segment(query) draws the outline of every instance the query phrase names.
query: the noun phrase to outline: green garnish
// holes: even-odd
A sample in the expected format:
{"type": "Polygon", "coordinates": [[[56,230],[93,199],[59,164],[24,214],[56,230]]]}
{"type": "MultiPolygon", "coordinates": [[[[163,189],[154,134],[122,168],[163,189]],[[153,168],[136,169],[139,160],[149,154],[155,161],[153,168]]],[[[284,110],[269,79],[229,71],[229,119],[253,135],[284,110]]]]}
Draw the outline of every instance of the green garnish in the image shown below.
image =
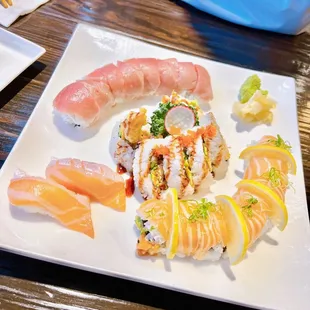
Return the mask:
{"type": "Polygon", "coordinates": [[[150,231],[152,231],[156,229],[154,226],[151,226],[149,230],[150,231]]]}
{"type": "Polygon", "coordinates": [[[243,211],[245,211],[250,218],[251,216],[252,218],[253,214],[252,206],[258,203],[258,202],[257,198],[256,198],[252,196],[253,197],[251,197],[245,201],[248,203],[243,206],[242,207],[243,211]]]}
{"type": "Polygon", "coordinates": [[[273,143],[276,146],[284,149],[290,151],[292,147],[290,145],[288,142],[284,141],[282,137],[278,134],[277,135],[277,139],[275,140],[268,140],[269,143],[273,143]]]}
{"type": "Polygon", "coordinates": [[[136,226],[139,230],[141,234],[143,234],[147,232],[148,231],[144,226],[142,219],[138,216],[135,217],[135,222],[136,226]]]}
{"type": "MultiPolygon", "coordinates": [[[[274,188],[275,187],[283,186],[282,181],[282,175],[280,171],[273,167],[271,167],[268,172],[265,173],[261,176],[271,182],[271,184],[274,188]]],[[[288,189],[289,187],[292,188],[295,192],[295,189],[292,182],[288,182],[287,187],[288,189]]]]}
{"type": "Polygon", "coordinates": [[[169,135],[165,128],[165,118],[168,111],[174,107],[179,106],[185,106],[190,108],[193,110],[196,119],[195,126],[199,126],[199,121],[197,109],[191,105],[188,105],[184,103],[174,104],[170,102],[166,103],[160,103],[158,109],[154,111],[152,117],[151,115],[150,131],[152,135],[156,137],[161,136],[164,138],[169,135]]]}
{"type": "Polygon", "coordinates": [[[123,134],[122,129],[120,124],[118,134],[119,138],[123,139],[123,134]]]}
{"type": "Polygon", "coordinates": [[[166,213],[162,212],[160,213],[159,214],[160,218],[161,217],[165,216],[165,214],[166,213]]]}
{"type": "Polygon", "coordinates": [[[156,161],[151,161],[150,165],[150,169],[152,170],[156,168],[158,166],[156,161]]]}
{"type": "Polygon", "coordinates": [[[155,209],[153,208],[150,209],[145,212],[147,214],[146,218],[149,218],[154,216],[155,214],[155,209]]]}
{"type": "Polygon", "coordinates": [[[265,173],[261,176],[263,177],[271,182],[272,186],[275,187],[279,187],[281,184],[281,172],[275,168],[273,167],[271,168],[270,168],[268,172],[265,173]]]}
{"type": "Polygon", "coordinates": [[[215,210],[215,204],[211,202],[209,202],[206,198],[202,198],[200,202],[195,200],[190,200],[193,201],[197,204],[197,205],[193,212],[188,219],[191,223],[193,223],[200,219],[204,220],[207,219],[209,212],[214,212],[215,210]]]}
{"type": "Polygon", "coordinates": [[[242,85],[239,91],[239,100],[241,103],[245,103],[249,101],[250,99],[254,94],[257,90],[260,90],[263,95],[267,96],[268,92],[269,91],[263,90],[261,90],[261,85],[261,81],[258,75],[254,74],[246,79],[245,81],[242,85]]]}

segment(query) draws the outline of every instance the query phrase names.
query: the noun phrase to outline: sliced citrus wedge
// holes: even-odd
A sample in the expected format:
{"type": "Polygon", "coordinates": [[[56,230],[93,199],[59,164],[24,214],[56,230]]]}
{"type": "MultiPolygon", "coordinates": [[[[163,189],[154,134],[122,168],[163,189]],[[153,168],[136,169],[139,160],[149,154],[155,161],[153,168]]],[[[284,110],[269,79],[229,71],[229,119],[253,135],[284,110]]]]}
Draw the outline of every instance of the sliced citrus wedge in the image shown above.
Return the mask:
{"type": "Polygon", "coordinates": [[[243,180],[236,184],[237,189],[243,189],[249,192],[253,195],[264,200],[268,204],[269,208],[267,211],[268,216],[271,220],[274,225],[281,231],[285,230],[288,220],[288,214],[286,206],[280,198],[268,187],[257,181],[251,180],[245,179],[247,180],[243,180]]]}
{"type": "Polygon", "coordinates": [[[172,211],[171,222],[171,231],[170,229],[166,250],[166,257],[169,259],[173,259],[177,251],[178,246],[179,228],[179,203],[177,190],[174,188],[169,188],[167,192],[166,200],[167,206],[168,204],[168,209],[172,211]]]}
{"type": "Polygon", "coordinates": [[[297,171],[296,162],[292,154],[288,151],[280,147],[263,144],[259,144],[259,145],[250,146],[243,150],[240,155],[239,158],[241,159],[248,160],[252,158],[253,157],[270,157],[283,160],[284,161],[288,163],[289,168],[289,172],[294,175],[296,175],[296,169],[297,171]]]}
{"type": "Polygon", "coordinates": [[[224,220],[226,223],[226,227],[227,231],[224,237],[224,241],[227,247],[227,251],[231,264],[235,265],[242,261],[246,253],[248,247],[249,241],[249,236],[245,220],[240,208],[237,204],[234,199],[228,196],[224,195],[220,195],[215,197],[216,202],[221,208],[222,213],[223,211],[224,220]]]}

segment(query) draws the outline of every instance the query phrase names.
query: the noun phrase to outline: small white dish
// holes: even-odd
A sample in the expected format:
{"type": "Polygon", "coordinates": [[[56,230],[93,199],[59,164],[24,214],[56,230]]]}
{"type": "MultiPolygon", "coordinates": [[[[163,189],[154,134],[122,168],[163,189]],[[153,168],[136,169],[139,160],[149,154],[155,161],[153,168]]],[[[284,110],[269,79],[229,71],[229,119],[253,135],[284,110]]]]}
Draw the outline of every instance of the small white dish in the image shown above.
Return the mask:
{"type": "Polygon", "coordinates": [[[271,74],[223,64],[161,47],[104,29],[86,25],[78,25],[63,56],[28,122],[0,172],[0,249],[51,262],[131,280],[200,296],[261,309],[279,309],[293,310],[309,308],[310,284],[310,234],[297,115],[295,85],[293,78],[271,74]],[[264,135],[280,135],[291,143],[292,151],[297,163],[297,176],[289,176],[296,191],[289,189],[285,198],[290,219],[286,228],[282,233],[275,228],[248,253],[246,259],[236,266],[230,267],[226,259],[216,263],[177,258],[171,261],[161,258],[140,258],[135,255],[137,233],[134,228],[134,218],[139,204],[138,195],[127,200],[127,209],[124,214],[97,204],[92,205],[92,217],[95,230],[95,240],[67,229],[48,217],[20,212],[10,208],[6,189],[15,171],[19,168],[34,176],[44,176],[45,169],[52,156],[59,157],[72,157],[105,164],[115,169],[115,163],[112,156],[111,135],[118,121],[134,108],[141,106],[153,107],[159,102],[151,98],[145,98],[138,102],[118,104],[111,110],[99,130],[86,131],[68,126],[63,122],[57,123],[53,116],[52,101],[61,89],[69,83],[78,79],[102,65],[133,57],[156,57],[162,59],[174,57],[181,61],[187,61],[202,65],[209,70],[212,81],[214,99],[210,105],[230,149],[231,153],[227,176],[212,187],[212,193],[208,198],[212,200],[214,195],[221,194],[232,195],[236,190],[235,184],[240,180],[244,162],[238,158],[241,150],[254,140],[258,140],[264,135]],[[245,78],[255,73],[261,77],[263,85],[278,102],[272,126],[260,125],[247,132],[231,118],[232,107],[241,84],[245,78]]]}
{"type": "Polygon", "coordinates": [[[1,28],[0,29],[0,91],[3,89],[21,73],[33,63],[47,51],[44,48],[34,43],[19,36],[1,28]]]}

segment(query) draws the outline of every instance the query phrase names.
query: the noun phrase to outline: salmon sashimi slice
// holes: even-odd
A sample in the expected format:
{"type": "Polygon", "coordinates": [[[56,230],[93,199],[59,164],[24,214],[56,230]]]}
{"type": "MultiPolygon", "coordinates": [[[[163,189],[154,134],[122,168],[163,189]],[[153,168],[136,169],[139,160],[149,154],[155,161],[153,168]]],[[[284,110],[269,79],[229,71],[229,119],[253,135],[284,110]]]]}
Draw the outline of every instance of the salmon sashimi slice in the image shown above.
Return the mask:
{"type": "Polygon", "coordinates": [[[64,187],[49,180],[40,177],[22,176],[11,180],[8,189],[8,197],[12,206],[23,208],[25,211],[33,213],[41,213],[46,214],[54,218],[67,228],[84,234],[94,239],[94,233],[89,198],[84,196],[78,195],[68,190],[64,187]]]}
{"type": "Polygon", "coordinates": [[[158,63],[157,59],[153,58],[133,58],[125,61],[131,65],[142,70],[144,77],[144,95],[154,95],[160,85],[160,76],[158,67],[158,63]]]}
{"type": "Polygon", "coordinates": [[[192,63],[188,62],[179,62],[178,65],[178,77],[177,81],[178,89],[180,90],[193,91],[197,83],[197,73],[195,67],[192,63]]]}
{"type": "Polygon", "coordinates": [[[139,68],[141,67],[134,66],[130,63],[125,61],[125,62],[118,61],[117,64],[118,68],[122,75],[124,80],[123,97],[126,98],[130,99],[137,98],[142,96],[144,91],[144,76],[143,71],[139,68]]]}
{"type": "Polygon", "coordinates": [[[106,206],[107,206],[119,211],[125,211],[126,207],[126,201],[125,184],[123,179],[121,176],[105,165],[84,161],[77,159],[65,158],[63,159],[53,159],[46,169],[46,177],[54,181],[79,194],[86,195],[106,206]]]}
{"type": "Polygon", "coordinates": [[[210,76],[207,70],[203,67],[199,65],[195,65],[195,67],[197,74],[197,82],[195,87],[193,91],[193,94],[198,96],[202,99],[208,101],[213,99],[213,94],[211,86],[210,88],[211,82],[210,76]]]}
{"type": "Polygon", "coordinates": [[[179,76],[178,69],[178,65],[176,59],[172,58],[173,59],[159,60],[158,61],[158,69],[160,74],[160,78],[161,82],[157,92],[158,95],[162,95],[166,94],[171,93],[171,90],[175,90],[178,91],[177,87],[177,83],[179,76]]]}

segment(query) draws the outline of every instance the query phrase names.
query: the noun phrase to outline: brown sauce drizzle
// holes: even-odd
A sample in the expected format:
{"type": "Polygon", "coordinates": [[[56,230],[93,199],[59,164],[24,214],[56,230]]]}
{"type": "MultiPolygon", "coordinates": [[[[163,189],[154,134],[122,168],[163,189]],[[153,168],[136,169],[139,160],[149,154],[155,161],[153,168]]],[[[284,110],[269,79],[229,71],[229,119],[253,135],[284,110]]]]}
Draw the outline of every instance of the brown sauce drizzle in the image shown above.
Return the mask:
{"type": "Polygon", "coordinates": [[[117,164],[117,173],[119,174],[123,174],[127,172],[126,168],[121,165],[122,164],[117,164]]]}
{"type": "Polygon", "coordinates": [[[126,193],[126,197],[131,197],[134,193],[135,188],[133,176],[131,175],[129,179],[126,180],[126,184],[125,189],[126,193]]]}

